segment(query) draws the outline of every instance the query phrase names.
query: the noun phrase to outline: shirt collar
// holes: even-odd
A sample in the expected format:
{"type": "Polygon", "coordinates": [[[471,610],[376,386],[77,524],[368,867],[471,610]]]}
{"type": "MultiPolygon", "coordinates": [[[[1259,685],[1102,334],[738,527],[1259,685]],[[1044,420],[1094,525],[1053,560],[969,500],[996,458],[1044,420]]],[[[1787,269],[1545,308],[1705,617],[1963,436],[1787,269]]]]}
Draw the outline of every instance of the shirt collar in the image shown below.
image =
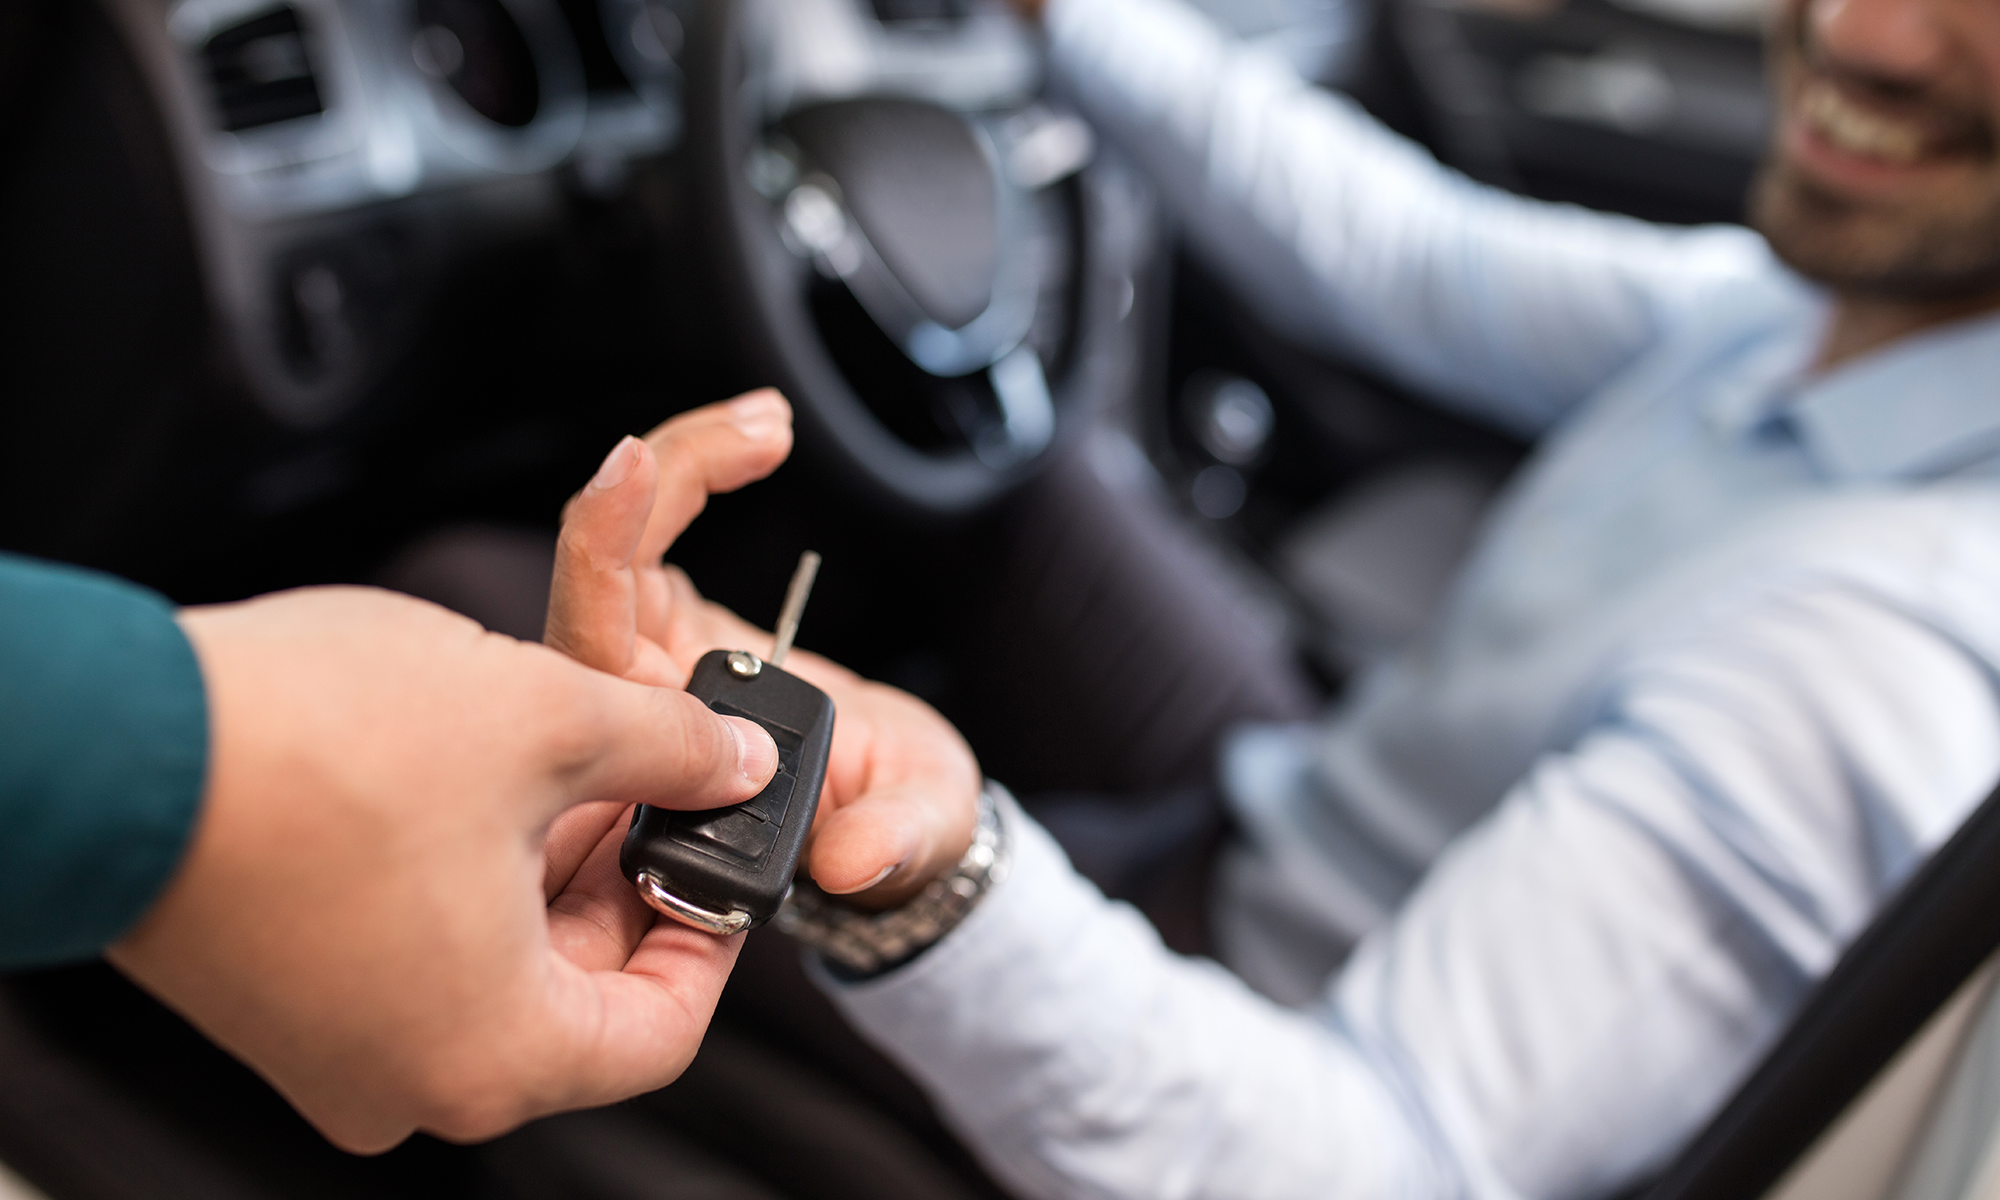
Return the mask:
{"type": "Polygon", "coordinates": [[[1904,338],[1817,377],[1809,366],[1823,336],[1827,308],[1815,305],[1810,316],[1802,312],[1755,346],[1726,385],[1711,394],[1704,413],[1718,436],[1737,437],[1773,418],[1785,417],[1819,468],[1834,480],[1878,481],[1942,473],[2000,452],[2000,313],[1966,320],[1904,338]]]}
{"type": "Polygon", "coordinates": [[[1803,440],[1824,471],[1837,478],[1875,481],[1941,473],[2000,451],[2000,313],[1959,322],[1904,338],[1803,384],[1790,411],[1803,440]]]}
{"type": "Polygon", "coordinates": [[[1726,373],[1709,388],[1703,404],[1703,416],[1716,437],[1734,441],[1781,414],[1797,400],[1825,328],[1826,309],[1820,304],[1789,307],[1774,324],[1770,315],[1751,311],[1731,314],[1739,319],[1731,321],[1748,343],[1726,373]]]}

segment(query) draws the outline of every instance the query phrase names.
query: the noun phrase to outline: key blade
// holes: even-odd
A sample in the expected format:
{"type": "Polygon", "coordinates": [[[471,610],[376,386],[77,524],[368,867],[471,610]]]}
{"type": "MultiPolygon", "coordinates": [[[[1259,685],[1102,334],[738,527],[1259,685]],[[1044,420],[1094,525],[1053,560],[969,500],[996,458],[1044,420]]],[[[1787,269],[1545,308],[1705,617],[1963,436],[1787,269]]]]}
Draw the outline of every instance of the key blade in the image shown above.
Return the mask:
{"type": "Polygon", "coordinates": [[[773,667],[782,667],[793,645],[806,603],[822,559],[818,553],[808,550],[803,553],[787,591],[778,621],[774,649],[768,660],[773,667]]]}

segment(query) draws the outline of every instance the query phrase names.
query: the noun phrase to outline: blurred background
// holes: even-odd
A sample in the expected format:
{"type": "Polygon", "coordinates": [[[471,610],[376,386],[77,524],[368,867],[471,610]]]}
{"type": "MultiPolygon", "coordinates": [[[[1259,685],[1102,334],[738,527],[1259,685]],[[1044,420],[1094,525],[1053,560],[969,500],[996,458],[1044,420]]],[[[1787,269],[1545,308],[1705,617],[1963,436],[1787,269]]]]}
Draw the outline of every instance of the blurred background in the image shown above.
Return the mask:
{"type": "MultiPolygon", "coordinates": [[[[768,626],[800,549],[827,556],[801,642],[930,700],[965,730],[989,773],[1022,791],[1158,792],[1202,780],[1227,720],[1310,716],[1357,666],[1400,645],[1427,617],[1521,445],[1269,333],[1193,260],[1148,185],[1046,84],[1038,36],[988,0],[16,0],[0,10],[0,548],[108,569],[193,604],[315,582],[375,582],[436,599],[516,636],[538,637],[557,513],[618,436],[754,385],[779,384],[798,408],[798,454],[769,482],[717,501],[673,554],[709,595],[768,626]]],[[[621,1109],[553,1120],[478,1150],[419,1140],[379,1160],[331,1152],[253,1078],[101,967],[18,975],[0,993],[0,1160],[48,1196],[997,1196],[905,1084],[851,1085],[879,1067],[823,1054],[813,1021],[759,1006],[760,972],[784,971],[789,951],[762,933],[689,1080],[621,1109]]],[[[1756,0],[1199,0],[1208,13],[1480,180],[1521,193],[1674,222],[1734,221],[1766,131],[1756,0]]]]}

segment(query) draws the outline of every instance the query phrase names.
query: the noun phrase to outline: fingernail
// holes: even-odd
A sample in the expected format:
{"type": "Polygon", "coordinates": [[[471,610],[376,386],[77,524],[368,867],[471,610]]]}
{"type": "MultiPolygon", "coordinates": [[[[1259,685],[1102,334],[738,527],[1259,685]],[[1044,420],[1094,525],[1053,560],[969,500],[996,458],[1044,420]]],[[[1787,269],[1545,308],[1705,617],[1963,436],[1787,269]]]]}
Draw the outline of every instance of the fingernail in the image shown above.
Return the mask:
{"type": "Polygon", "coordinates": [[[776,393],[766,391],[749,394],[730,401],[728,406],[732,423],[747,437],[753,440],[766,440],[773,437],[786,426],[787,405],[776,393]]]}
{"type": "Polygon", "coordinates": [[[857,894],[868,890],[883,882],[905,864],[899,861],[884,867],[876,875],[864,882],[853,887],[836,891],[829,890],[829,894],[848,895],[857,894]]]}
{"type": "Polygon", "coordinates": [[[610,490],[622,484],[630,475],[638,459],[639,439],[628,435],[617,444],[607,456],[589,484],[594,490],[610,490]]]}
{"type": "Polygon", "coordinates": [[[743,779],[761,788],[773,776],[778,764],[778,756],[774,742],[769,733],[752,721],[736,717],[724,717],[738,743],[739,759],[739,771],[743,779]]]}

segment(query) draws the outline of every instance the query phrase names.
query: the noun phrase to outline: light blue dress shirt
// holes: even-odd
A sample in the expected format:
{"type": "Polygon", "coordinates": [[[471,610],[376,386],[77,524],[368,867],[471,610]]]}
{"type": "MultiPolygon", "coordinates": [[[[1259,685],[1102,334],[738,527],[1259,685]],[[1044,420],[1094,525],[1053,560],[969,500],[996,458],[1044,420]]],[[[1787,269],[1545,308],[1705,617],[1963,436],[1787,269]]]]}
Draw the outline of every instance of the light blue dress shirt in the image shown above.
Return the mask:
{"type": "Polygon", "coordinates": [[[2000,319],[1979,319],[1909,338],[1826,373],[1811,370],[1829,306],[1743,229],[1669,230],[1475,188],[1256,51],[1233,46],[1175,0],[1055,0],[1047,15],[1055,61],[1080,106],[1158,181],[1202,253],[1274,324],[1298,341],[1359,355],[1456,405],[1540,438],[1538,451],[1499,503],[1438,624],[1417,647],[1367,676],[1325,728],[1253,732],[1224,764],[1246,838],[1225,864],[1217,916],[1228,971],[1167,953],[1141,919],[1081,882],[1044,834],[1015,812],[1016,868],[961,927],[908,967],[871,982],[828,986],[849,1016],[918,1076],[994,1172],[1027,1195],[1093,1197],[1587,1197],[1611,1193],[1661,1164],[1704,1122],[1884,898],[1962,820],[2000,773],[2000,319]]]}

